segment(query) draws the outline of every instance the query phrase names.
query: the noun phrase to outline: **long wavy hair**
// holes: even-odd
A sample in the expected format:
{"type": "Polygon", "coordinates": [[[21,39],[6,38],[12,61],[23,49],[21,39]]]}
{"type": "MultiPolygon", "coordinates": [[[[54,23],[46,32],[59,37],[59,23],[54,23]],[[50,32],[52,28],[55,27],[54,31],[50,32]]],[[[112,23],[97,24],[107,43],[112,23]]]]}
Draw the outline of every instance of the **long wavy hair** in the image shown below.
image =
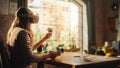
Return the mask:
{"type": "Polygon", "coordinates": [[[9,36],[10,37],[12,31],[15,27],[19,27],[24,29],[30,32],[31,32],[30,26],[32,21],[31,17],[29,16],[34,14],[32,12],[32,11],[27,8],[23,7],[21,7],[16,11],[15,16],[15,18],[12,23],[10,28],[7,34],[7,44],[9,40],[9,36]]]}

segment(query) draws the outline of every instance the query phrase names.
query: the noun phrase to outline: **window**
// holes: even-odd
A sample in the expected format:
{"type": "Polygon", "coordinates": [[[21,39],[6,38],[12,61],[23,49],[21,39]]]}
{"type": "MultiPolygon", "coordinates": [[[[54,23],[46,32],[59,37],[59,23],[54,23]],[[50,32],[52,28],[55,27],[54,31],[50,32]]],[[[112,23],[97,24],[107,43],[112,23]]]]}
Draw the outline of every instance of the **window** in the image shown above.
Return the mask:
{"type": "Polygon", "coordinates": [[[52,28],[53,30],[53,34],[52,38],[51,38],[45,42],[44,43],[44,44],[48,44],[49,46],[48,45],[48,50],[52,50],[56,48],[58,46],[63,45],[61,46],[65,49],[68,49],[79,48],[85,43],[86,46],[87,44],[86,45],[87,41],[87,39],[86,35],[87,29],[86,25],[88,24],[82,23],[87,21],[85,21],[86,19],[84,15],[83,14],[82,10],[83,10],[81,6],[79,4],[79,6],[73,3],[68,1],[69,0],[28,0],[28,6],[34,13],[35,14],[39,15],[39,20],[38,24],[33,24],[31,28],[33,29],[35,36],[35,41],[37,41],[47,32],[47,28],[52,28]],[[82,42],[84,41],[83,39],[85,39],[86,42],[82,42]],[[82,29],[85,28],[85,31],[82,29]],[[83,32],[84,34],[84,38],[83,37],[83,32]],[[85,19],[83,19],[84,17],[85,19]]]}

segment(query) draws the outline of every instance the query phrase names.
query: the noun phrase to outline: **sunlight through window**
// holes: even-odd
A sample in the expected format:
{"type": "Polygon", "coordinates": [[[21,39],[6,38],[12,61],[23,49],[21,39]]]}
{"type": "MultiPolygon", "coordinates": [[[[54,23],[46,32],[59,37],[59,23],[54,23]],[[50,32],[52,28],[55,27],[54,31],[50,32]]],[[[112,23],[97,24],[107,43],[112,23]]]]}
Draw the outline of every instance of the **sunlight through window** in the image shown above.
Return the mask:
{"type": "Polygon", "coordinates": [[[34,32],[35,36],[35,41],[37,41],[47,32],[47,28],[51,28],[53,29],[53,33],[52,38],[48,39],[45,43],[44,41],[45,46],[46,44],[50,45],[48,46],[48,50],[53,50],[55,47],[60,46],[64,48],[64,49],[68,49],[77,48],[79,46],[78,42],[79,44],[78,33],[79,35],[78,29],[79,31],[78,26],[79,28],[78,24],[79,20],[78,22],[78,16],[79,18],[78,13],[79,13],[78,10],[78,6],[76,6],[76,5],[72,3],[67,0],[28,0],[28,6],[34,13],[35,14],[39,16],[39,20],[38,24],[33,24],[31,27],[34,32]]]}

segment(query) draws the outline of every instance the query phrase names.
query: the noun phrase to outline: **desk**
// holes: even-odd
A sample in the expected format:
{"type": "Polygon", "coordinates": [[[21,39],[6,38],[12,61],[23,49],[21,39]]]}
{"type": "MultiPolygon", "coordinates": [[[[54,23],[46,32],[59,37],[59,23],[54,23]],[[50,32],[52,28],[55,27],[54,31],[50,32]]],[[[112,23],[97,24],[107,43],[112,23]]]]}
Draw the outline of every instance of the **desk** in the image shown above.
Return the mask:
{"type": "Polygon", "coordinates": [[[81,54],[78,52],[65,52],[63,53],[59,56],[57,57],[53,60],[49,59],[45,60],[42,60],[40,61],[46,64],[56,65],[57,66],[61,68],[61,67],[64,68],[113,68],[118,65],[120,64],[120,58],[114,57],[109,57],[94,55],[85,54],[81,54]],[[82,58],[85,56],[86,56],[91,60],[86,61],[82,58]]]}

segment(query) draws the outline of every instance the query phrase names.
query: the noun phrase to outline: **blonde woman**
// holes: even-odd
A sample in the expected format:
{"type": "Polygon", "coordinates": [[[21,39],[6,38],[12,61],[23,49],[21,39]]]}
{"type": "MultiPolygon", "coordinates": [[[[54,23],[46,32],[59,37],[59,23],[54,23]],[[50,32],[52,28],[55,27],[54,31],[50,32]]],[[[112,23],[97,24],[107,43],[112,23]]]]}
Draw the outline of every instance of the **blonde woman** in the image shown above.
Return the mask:
{"type": "Polygon", "coordinates": [[[38,47],[39,47],[39,45],[43,43],[46,39],[50,38],[52,34],[51,32],[48,32],[41,40],[34,44],[33,41],[33,36],[30,26],[32,25],[30,24],[37,23],[38,21],[38,16],[33,15],[33,12],[27,8],[21,7],[16,11],[14,22],[13,20],[13,22],[11,26],[9,32],[8,30],[7,41],[8,48],[10,55],[10,60],[11,68],[32,68],[31,65],[34,62],[39,62],[41,60],[48,58],[54,58],[58,56],[60,54],[57,52],[51,52],[44,54],[42,54],[38,56],[32,53],[32,51],[38,47]]]}

